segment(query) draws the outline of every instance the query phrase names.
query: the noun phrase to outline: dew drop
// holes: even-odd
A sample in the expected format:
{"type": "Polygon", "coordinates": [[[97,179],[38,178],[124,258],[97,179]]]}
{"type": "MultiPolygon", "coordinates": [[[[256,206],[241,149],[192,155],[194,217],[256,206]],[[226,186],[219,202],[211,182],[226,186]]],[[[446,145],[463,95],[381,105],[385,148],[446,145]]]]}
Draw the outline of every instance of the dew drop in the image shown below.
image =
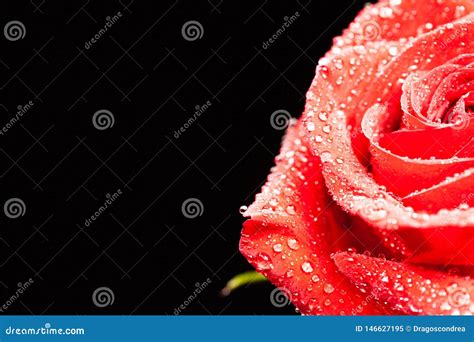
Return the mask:
{"type": "Polygon", "coordinates": [[[240,214],[244,214],[245,212],[246,210],[247,212],[248,207],[244,205],[242,205],[239,209],[240,214]]]}
{"type": "Polygon", "coordinates": [[[310,262],[304,262],[301,266],[301,267],[303,271],[303,272],[307,273],[311,273],[313,270],[313,268],[310,262]]]}
{"type": "Polygon", "coordinates": [[[403,291],[404,290],[404,286],[402,285],[400,285],[396,287],[395,290],[398,291],[403,291]]]}
{"type": "Polygon", "coordinates": [[[319,65],[317,69],[318,74],[324,79],[326,79],[328,78],[329,70],[327,66],[323,65],[319,65]]]}
{"type": "Polygon", "coordinates": [[[393,12],[393,10],[389,7],[384,7],[380,9],[379,17],[380,16],[382,18],[390,18],[392,16],[393,12]]]}
{"type": "Polygon", "coordinates": [[[276,252],[281,252],[283,248],[282,249],[282,244],[277,244],[273,245],[273,250],[276,252]]]}
{"type": "Polygon", "coordinates": [[[328,283],[326,284],[325,284],[323,289],[325,293],[330,294],[334,292],[334,286],[328,283]]]}
{"type": "Polygon", "coordinates": [[[336,69],[342,70],[343,68],[343,61],[339,58],[335,58],[333,62],[334,62],[334,67],[335,65],[336,69]]]}
{"type": "Polygon", "coordinates": [[[332,155],[331,153],[327,151],[322,151],[320,157],[322,162],[328,162],[332,161],[332,155]]]}
{"type": "Polygon", "coordinates": [[[321,121],[326,121],[327,119],[327,113],[325,112],[320,112],[318,116],[321,121]]]}
{"type": "Polygon", "coordinates": [[[444,311],[448,311],[451,310],[451,305],[450,307],[449,303],[445,302],[440,306],[440,309],[444,311]]]}
{"type": "Polygon", "coordinates": [[[261,271],[264,270],[268,270],[273,268],[273,265],[271,259],[267,254],[263,253],[259,253],[256,257],[255,259],[256,265],[257,270],[261,271]]]}
{"type": "Polygon", "coordinates": [[[298,250],[299,248],[299,244],[297,240],[293,238],[289,238],[287,241],[287,244],[290,249],[294,250],[298,250]]]}
{"type": "Polygon", "coordinates": [[[286,212],[291,215],[294,215],[296,213],[295,208],[293,205],[288,205],[286,208],[286,212]]]}
{"type": "Polygon", "coordinates": [[[390,47],[388,51],[390,55],[394,57],[395,56],[396,56],[398,52],[398,48],[395,46],[391,46],[393,47],[390,47]]]}

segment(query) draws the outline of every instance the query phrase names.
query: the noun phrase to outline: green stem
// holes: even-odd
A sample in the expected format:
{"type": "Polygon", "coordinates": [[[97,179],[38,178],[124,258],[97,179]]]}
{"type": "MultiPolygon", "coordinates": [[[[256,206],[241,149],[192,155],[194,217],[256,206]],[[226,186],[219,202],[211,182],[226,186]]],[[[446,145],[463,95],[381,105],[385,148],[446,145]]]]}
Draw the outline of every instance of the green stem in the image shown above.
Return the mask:
{"type": "Polygon", "coordinates": [[[235,290],[243,286],[267,281],[267,278],[261,274],[255,271],[248,271],[239,274],[230,279],[222,290],[220,295],[226,296],[235,290]]]}

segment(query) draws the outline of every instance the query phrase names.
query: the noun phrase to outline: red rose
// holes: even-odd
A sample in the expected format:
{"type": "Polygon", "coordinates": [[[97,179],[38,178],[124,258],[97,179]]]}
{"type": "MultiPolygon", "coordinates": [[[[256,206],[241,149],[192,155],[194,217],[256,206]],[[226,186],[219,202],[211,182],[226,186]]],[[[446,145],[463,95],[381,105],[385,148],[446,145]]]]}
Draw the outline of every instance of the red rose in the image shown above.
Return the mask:
{"type": "Polygon", "coordinates": [[[280,153],[265,185],[245,214],[250,219],[245,222],[239,249],[253,266],[287,294],[302,314],[474,314],[474,308],[474,119],[474,114],[474,2],[465,0],[390,0],[366,7],[343,34],[335,39],[332,49],[319,62],[314,80],[308,92],[304,115],[287,133],[280,153]]]}

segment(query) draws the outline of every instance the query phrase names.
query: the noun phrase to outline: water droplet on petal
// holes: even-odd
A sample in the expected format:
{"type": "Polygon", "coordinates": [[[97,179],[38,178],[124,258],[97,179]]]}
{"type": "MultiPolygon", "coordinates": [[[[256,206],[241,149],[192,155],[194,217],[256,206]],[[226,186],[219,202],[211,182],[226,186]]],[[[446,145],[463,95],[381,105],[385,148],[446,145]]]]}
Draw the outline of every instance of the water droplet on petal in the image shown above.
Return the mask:
{"type": "Polygon", "coordinates": [[[332,161],[332,154],[328,151],[324,151],[323,153],[322,151],[320,157],[322,162],[328,162],[332,161]]]}
{"type": "MultiPolygon", "coordinates": [[[[329,68],[327,66],[323,65],[319,65],[317,68],[317,72],[323,79],[327,79],[328,77],[329,72],[329,68]]],[[[321,61],[320,62],[321,64],[321,61]]]]}
{"type": "Polygon", "coordinates": [[[342,59],[338,58],[337,58],[333,60],[334,65],[336,68],[337,69],[342,70],[343,68],[343,63],[342,59]]]}
{"type": "Polygon", "coordinates": [[[440,309],[444,311],[448,311],[451,310],[451,305],[450,307],[449,303],[445,302],[440,306],[440,309]]]}
{"type": "Polygon", "coordinates": [[[263,253],[260,253],[256,256],[255,261],[257,270],[261,271],[264,270],[268,270],[273,268],[273,265],[271,259],[267,254],[263,253]]]}
{"type": "Polygon", "coordinates": [[[289,238],[287,241],[287,244],[290,249],[294,250],[298,250],[299,248],[299,244],[297,240],[293,238],[289,238]]]}
{"type": "Polygon", "coordinates": [[[304,262],[301,266],[301,267],[303,271],[303,272],[307,273],[311,273],[313,270],[313,268],[310,262],[304,262]]]}
{"type": "Polygon", "coordinates": [[[382,18],[390,18],[392,16],[393,12],[393,10],[389,7],[382,7],[380,10],[379,16],[382,18]]]}
{"type": "Polygon", "coordinates": [[[273,245],[273,250],[276,252],[281,252],[283,248],[282,249],[282,244],[277,244],[273,245]]]}
{"type": "Polygon", "coordinates": [[[325,293],[330,294],[333,292],[334,292],[334,288],[331,284],[327,283],[328,284],[325,284],[323,289],[325,293]]]}
{"type": "Polygon", "coordinates": [[[239,210],[240,214],[244,214],[245,212],[246,210],[247,212],[248,207],[244,205],[240,207],[239,210]]]}
{"type": "Polygon", "coordinates": [[[272,198],[269,200],[269,204],[272,206],[277,206],[278,204],[278,199],[276,198],[272,198]]]}
{"type": "Polygon", "coordinates": [[[398,54],[398,48],[395,46],[391,46],[393,47],[390,47],[388,51],[390,55],[394,57],[395,56],[398,54]]]}
{"type": "Polygon", "coordinates": [[[296,213],[295,208],[293,205],[288,205],[286,208],[286,212],[291,215],[294,215],[296,213]]]}

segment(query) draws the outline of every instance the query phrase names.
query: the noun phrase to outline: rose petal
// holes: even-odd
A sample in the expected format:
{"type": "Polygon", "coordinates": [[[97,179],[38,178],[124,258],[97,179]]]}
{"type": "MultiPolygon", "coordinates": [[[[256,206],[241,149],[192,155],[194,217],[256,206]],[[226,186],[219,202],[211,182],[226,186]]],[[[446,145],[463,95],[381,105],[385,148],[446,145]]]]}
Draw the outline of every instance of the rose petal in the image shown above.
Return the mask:
{"type": "Polygon", "coordinates": [[[474,168],[463,171],[454,177],[450,177],[436,185],[418,192],[416,192],[405,197],[402,200],[404,204],[418,210],[430,213],[436,212],[442,209],[450,209],[458,207],[462,204],[468,207],[474,207],[474,196],[472,193],[472,189],[474,189],[474,168]]]}
{"type": "MultiPolygon", "coordinates": [[[[377,183],[386,186],[387,190],[398,196],[403,197],[418,191],[424,190],[433,186],[443,181],[448,177],[474,166],[474,158],[461,158],[454,160],[421,160],[406,158],[402,158],[393,154],[386,150],[380,149],[375,145],[371,146],[372,155],[371,164],[373,177],[377,183]]],[[[423,211],[423,206],[415,208],[423,211]]],[[[451,208],[447,206],[443,208],[451,208]]]]}
{"type": "Polygon", "coordinates": [[[458,19],[474,10],[474,4],[469,0],[383,0],[374,5],[367,6],[356,18],[342,36],[337,39],[335,45],[340,47],[342,46],[364,44],[371,41],[389,40],[394,41],[406,38],[415,37],[432,30],[439,26],[458,19]]]}
{"type": "Polygon", "coordinates": [[[339,269],[364,292],[385,303],[394,310],[399,310],[406,314],[445,315],[474,314],[474,307],[471,302],[474,297],[474,280],[468,276],[464,277],[435,270],[426,269],[358,254],[340,253],[334,256],[334,260],[339,269]]]}
{"type": "Polygon", "coordinates": [[[386,186],[387,190],[400,197],[406,196],[418,190],[423,190],[431,187],[441,182],[447,178],[461,172],[474,165],[474,158],[465,158],[474,154],[474,149],[469,148],[471,143],[474,126],[461,130],[448,126],[441,128],[430,128],[414,130],[401,130],[390,133],[381,132],[386,125],[388,109],[384,106],[375,105],[367,111],[362,122],[362,129],[365,135],[370,142],[371,161],[370,165],[374,179],[379,184],[386,186]],[[454,156],[465,157],[460,158],[454,156]]]}
{"type": "Polygon", "coordinates": [[[474,61],[474,54],[463,54],[428,72],[416,72],[409,75],[403,86],[403,93],[401,99],[401,103],[404,114],[402,118],[403,122],[408,129],[419,129],[439,126],[428,119],[430,105],[436,90],[439,85],[447,76],[468,65],[472,68],[472,64],[474,61]]]}
{"type": "MultiPolygon", "coordinates": [[[[395,256],[408,257],[418,254],[418,249],[408,249],[407,246],[412,246],[412,238],[403,245],[395,245],[393,241],[397,236],[400,228],[413,230],[414,237],[417,230],[436,227],[442,230],[452,227],[465,227],[457,230],[461,236],[467,233],[473,234],[474,216],[474,209],[442,211],[431,215],[417,215],[368,176],[367,171],[353,152],[350,128],[360,126],[364,111],[348,109],[347,102],[347,93],[339,90],[337,83],[337,66],[332,64],[349,63],[351,58],[358,55],[354,52],[350,58],[345,50],[335,50],[329,55],[333,58],[324,61],[324,65],[331,66],[331,70],[325,70],[325,74],[336,74],[330,79],[324,77],[318,72],[309,93],[306,111],[306,125],[311,146],[315,154],[320,155],[324,163],[323,172],[327,185],[335,200],[352,214],[361,217],[372,226],[376,227],[379,233],[386,241],[386,245],[391,248],[395,256]],[[320,111],[325,111],[327,119],[322,123],[317,118],[320,111]],[[338,160],[345,164],[342,168],[338,160]],[[317,136],[325,137],[318,141],[317,136]]],[[[364,97],[357,102],[367,108],[379,101],[383,103],[393,101],[393,92],[398,98],[400,86],[399,80],[407,70],[418,69],[429,70],[463,53],[474,49],[474,43],[471,38],[474,34],[474,14],[466,17],[461,20],[437,29],[410,42],[405,49],[378,72],[376,78],[368,76],[365,71],[379,68],[380,59],[373,56],[383,54],[383,48],[373,54],[367,53],[356,70],[352,70],[355,76],[347,78],[349,84],[352,79],[357,92],[360,84],[365,85],[364,97]],[[440,41],[446,48],[440,55],[440,41]]],[[[452,257],[459,251],[454,247],[444,255],[424,254],[434,258],[421,261],[429,263],[440,263],[460,260],[452,257]]],[[[450,229],[445,233],[453,234],[450,229]]],[[[418,241],[419,245],[425,241],[418,241]]]]}
{"type": "MultiPolygon", "coordinates": [[[[289,130],[281,153],[267,183],[245,214],[252,218],[245,223],[240,248],[249,261],[276,285],[281,286],[303,313],[339,314],[349,307],[357,307],[356,313],[376,314],[382,312],[377,300],[368,299],[353,289],[328,258],[331,252],[350,244],[347,234],[360,231],[364,241],[367,233],[366,221],[370,223],[393,254],[422,262],[433,262],[435,252],[443,254],[436,262],[443,262],[453,258],[454,247],[439,246],[441,237],[455,229],[452,239],[459,247],[462,238],[473,238],[474,210],[445,211],[432,215],[415,213],[375,183],[368,175],[365,167],[368,163],[368,141],[359,129],[364,113],[375,103],[381,102],[389,108],[393,118],[390,124],[396,124],[396,111],[402,111],[398,100],[402,92],[402,82],[408,70],[430,69],[473,48],[471,17],[416,40],[413,38],[474,11],[474,4],[467,0],[390,0],[366,7],[340,38],[335,38],[333,49],[320,61],[315,78],[307,96],[307,104],[304,118],[307,135],[298,126],[289,130]],[[346,216],[327,197],[327,190],[343,208],[352,215],[352,229],[341,228],[346,216]],[[432,59],[441,45],[443,52],[439,58],[432,59]],[[321,172],[321,159],[324,163],[324,180],[321,172]],[[295,239],[299,245],[297,249],[292,248],[295,239]]],[[[420,128],[425,127],[424,118],[413,116],[410,124],[420,128]]],[[[472,261],[454,257],[454,264],[472,264],[472,261]]],[[[392,309],[401,310],[395,304],[392,309]]]]}
{"type": "Polygon", "coordinates": [[[392,152],[394,154],[403,157],[426,159],[449,159],[457,155],[459,151],[463,150],[473,137],[474,131],[474,121],[471,129],[458,129],[451,127],[435,128],[431,128],[415,130],[401,130],[383,135],[378,142],[381,147],[392,152]]]}
{"type": "Polygon", "coordinates": [[[375,303],[363,305],[363,298],[348,280],[338,272],[330,257],[331,251],[345,247],[349,232],[342,228],[344,216],[339,209],[328,197],[320,169],[319,158],[312,156],[307,146],[301,123],[296,127],[290,128],[285,138],[281,152],[265,186],[244,215],[252,218],[245,222],[240,247],[242,253],[256,269],[267,277],[277,286],[284,290],[298,309],[304,314],[379,314],[383,312],[375,303]],[[351,312],[352,308],[359,308],[356,312],[351,312]]]}

